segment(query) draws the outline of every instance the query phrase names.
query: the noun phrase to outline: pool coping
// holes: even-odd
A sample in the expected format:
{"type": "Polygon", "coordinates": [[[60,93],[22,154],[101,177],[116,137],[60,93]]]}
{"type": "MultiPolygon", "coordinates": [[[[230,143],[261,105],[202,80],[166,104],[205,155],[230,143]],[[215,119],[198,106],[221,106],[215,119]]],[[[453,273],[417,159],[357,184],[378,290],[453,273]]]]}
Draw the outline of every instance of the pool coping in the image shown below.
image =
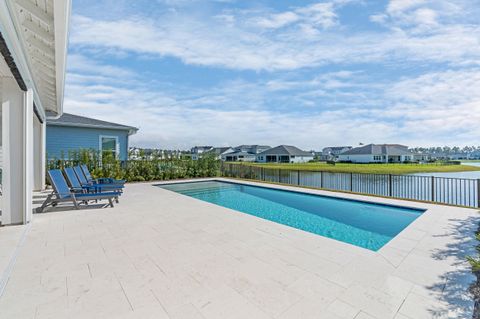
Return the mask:
{"type": "MultiPolygon", "coordinates": [[[[108,209],[56,210],[52,213],[35,215],[27,240],[20,252],[4,295],[0,299],[1,311],[8,317],[62,316],[69,314],[78,318],[103,312],[108,318],[157,316],[164,312],[191,318],[195,314],[205,318],[223,318],[232,311],[244,318],[265,318],[292,319],[329,315],[333,318],[356,319],[422,319],[441,318],[472,319],[473,302],[467,292],[469,284],[475,279],[464,256],[476,253],[474,233],[480,216],[478,210],[416,203],[409,204],[429,209],[394,239],[377,252],[362,248],[179,194],[153,185],[190,181],[233,180],[209,178],[177,181],[129,183],[119,205],[108,209]]],[[[403,205],[406,201],[375,198],[318,190],[302,189],[304,193],[403,205]]],[[[268,185],[272,188],[295,190],[299,188],[277,185],[268,185]]],[[[244,180],[243,184],[265,185],[244,180]]]]}

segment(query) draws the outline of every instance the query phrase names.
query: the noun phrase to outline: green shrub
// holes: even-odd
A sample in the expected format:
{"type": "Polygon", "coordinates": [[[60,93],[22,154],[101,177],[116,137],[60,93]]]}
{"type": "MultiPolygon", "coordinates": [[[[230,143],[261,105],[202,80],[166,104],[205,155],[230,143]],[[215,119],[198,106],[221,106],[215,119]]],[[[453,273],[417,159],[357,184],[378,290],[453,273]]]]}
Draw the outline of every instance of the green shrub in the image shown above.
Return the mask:
{"type": "Polygon", "coordinates": [[[140,153],[140,159],[133,159],[130,154],[128,161],[123,162],[116,158],[111,154],[100,154],[93,150],[81,150],[73,152],[69,152],[67,158],[62,154],[61,158],[55,158],[47,161],[47,169],[53,169],[86,164],[94,178],[111,177],[119,179],[125,179],[128,181],[141,181],[164,180],[201,177],[213,177],[219,175],[220,161],[213,156],[206,155],[194,162],[191,158],[174,158],[162,159],[158,157],[148,158],[140,153]]]}

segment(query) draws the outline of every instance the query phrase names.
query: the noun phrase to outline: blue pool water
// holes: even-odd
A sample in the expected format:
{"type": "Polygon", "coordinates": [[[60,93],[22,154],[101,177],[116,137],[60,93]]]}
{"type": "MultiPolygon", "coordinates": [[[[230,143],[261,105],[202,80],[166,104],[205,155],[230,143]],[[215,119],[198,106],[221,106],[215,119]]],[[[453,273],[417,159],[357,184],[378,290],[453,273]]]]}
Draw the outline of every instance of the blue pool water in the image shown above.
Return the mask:
{"type": "Polygon", "coordinates": [[[162,188],[218,205],[299,229],[375,251],[382,247],[418,217],[422,214],[422,210],[377,204],[302,193],[279,190],[270,188],[215,181],[207,181],[162,185],[158,185],[162,188]]]}

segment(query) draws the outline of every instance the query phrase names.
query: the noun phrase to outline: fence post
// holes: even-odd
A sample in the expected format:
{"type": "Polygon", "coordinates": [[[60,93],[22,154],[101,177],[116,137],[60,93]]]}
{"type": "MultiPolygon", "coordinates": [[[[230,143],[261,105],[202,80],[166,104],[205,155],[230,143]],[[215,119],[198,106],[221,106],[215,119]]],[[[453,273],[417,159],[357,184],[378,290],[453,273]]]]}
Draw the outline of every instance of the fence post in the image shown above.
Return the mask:
{"type": "Polygon", "coordinates": [[[480,207],[480,179],[477,179],[477,207],[480,207]]]}
{"type": "Polygon", "coordinates": [[[297,185],[300,185],[300,170],[298,170],[297,173],[297,185]]]}
{"type": "Polygon", "coordinates": [[[350,176],[350,191],[353,192],[353,174],[351,171],[350,176]]]}
{"type": "Polygon", "coordinates": [[[323,188],[323,171],[320,171],[320,188],[323,188]]]}
{"type": "Polygon", "coordinates": [[[278,183],[280,183],[280,175],[281,173],[279,168],[278,171],[278,181],[277,179],[278,183]]]}
{"type": "Polygon", "coordinates": [[[390,197],[392,197],[393,191],[392,189],[393,185],[392,178],[392,174],[387,175],[389,176],[388,193],[390,197]]]}
{"type": "Polygon", "coordinates": [[[435,177],[433,176],[431,176],[431,201],[433,202],[435,199],[435,186],[434,188],[435,181],[435,177]]]}
{"type": "Polygon", "coordinates": [[[261,173],[262,181],[265,181],[265,178],[264,167],[261,167],[261,173]]]}

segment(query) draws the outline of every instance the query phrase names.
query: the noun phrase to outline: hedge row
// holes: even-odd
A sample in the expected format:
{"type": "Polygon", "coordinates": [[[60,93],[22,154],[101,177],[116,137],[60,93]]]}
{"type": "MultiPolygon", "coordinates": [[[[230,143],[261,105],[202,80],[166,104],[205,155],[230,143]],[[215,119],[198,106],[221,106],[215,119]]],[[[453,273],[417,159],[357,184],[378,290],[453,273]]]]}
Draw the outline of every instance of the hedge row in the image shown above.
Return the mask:
{"type": "Polygon", "coordinates": [[[88,166],[90,171],[95,178],[108,177],[112,177],[129,181],[141,181],[164,180],[203,177],[211,177],[218,176],[220,172],[220,161],[216,159],[214,155],[207,155],[195,161],[188,157],[180,158],[170,158],[166,159],[153,156],[133,160],[131,155],[128,161],[122,162],[110,154],[103,154],[102,156],[97,152],[90,150],[79,150],[81,151],[69,152],[67,157],[53,159],[47,160],[47,169],[53,169],[84,164],[88,166]]]}

